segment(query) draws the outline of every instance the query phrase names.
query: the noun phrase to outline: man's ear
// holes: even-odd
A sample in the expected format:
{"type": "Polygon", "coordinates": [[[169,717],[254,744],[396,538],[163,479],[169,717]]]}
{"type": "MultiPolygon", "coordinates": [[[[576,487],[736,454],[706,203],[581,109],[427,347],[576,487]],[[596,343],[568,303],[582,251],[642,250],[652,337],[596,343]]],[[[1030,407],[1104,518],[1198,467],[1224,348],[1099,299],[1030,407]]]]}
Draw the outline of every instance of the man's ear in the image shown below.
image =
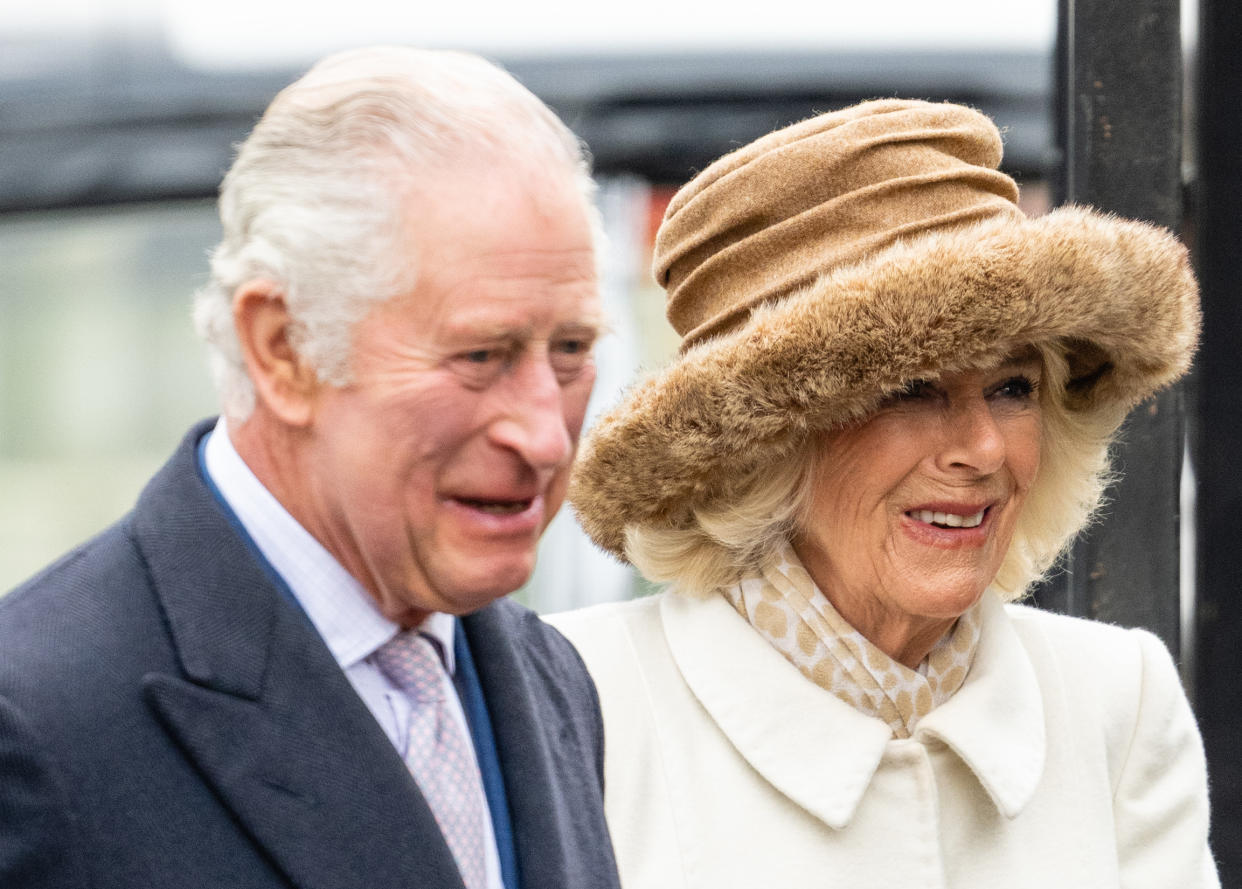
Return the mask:
{"type": "Polygon", "coordinates": [[[305,426],[312,417],[315,397],[320,385],[315,371],[296,350],[292,342],[293,320],[289,313],[283,289],[271,280],[255,279],[243,283],[234,293],[232,303],[233,319],[245,364],[256,391],[256,401],[291,426],[305,426]]]}

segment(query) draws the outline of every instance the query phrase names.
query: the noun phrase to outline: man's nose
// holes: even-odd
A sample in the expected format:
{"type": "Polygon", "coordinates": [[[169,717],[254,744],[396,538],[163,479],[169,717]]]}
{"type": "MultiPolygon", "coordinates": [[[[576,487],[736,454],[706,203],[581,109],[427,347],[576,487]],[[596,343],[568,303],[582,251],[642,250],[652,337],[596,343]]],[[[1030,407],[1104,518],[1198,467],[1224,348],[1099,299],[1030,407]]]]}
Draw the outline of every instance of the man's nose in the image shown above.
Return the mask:
{"type": "Polygon", "coordinates": [[[564,391],[546,356],[529,355],[521,361],[504,392],[498,392],[497,396],[502,399],[498,419],[491,425],[492,442],[518,453],[530,466],[537,468],[557,468],[564,464],[572,454],[573,446],[565,414],[564,391]]]}

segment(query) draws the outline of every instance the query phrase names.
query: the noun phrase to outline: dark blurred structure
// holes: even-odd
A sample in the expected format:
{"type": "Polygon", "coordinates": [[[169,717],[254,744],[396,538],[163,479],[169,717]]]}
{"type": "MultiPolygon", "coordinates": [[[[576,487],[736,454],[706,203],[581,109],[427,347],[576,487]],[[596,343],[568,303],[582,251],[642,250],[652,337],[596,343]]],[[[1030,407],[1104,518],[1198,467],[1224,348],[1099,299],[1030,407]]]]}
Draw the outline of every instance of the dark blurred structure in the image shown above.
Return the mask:
{"type": "Polygon", "coordinates": [[[1242,371],[1242,289],[1237,267],[1242,255],[1242,70],[1237,62],[1242,43],[1242,5],[1235,0],[1200,0],[1195,126],[1194,235],[1196,262],[1203,290],[1205,325],[1197,375],[1194,447],[1199,476],[1197,522],[1198,556],[1198,602],[1195,631],[1195,698],[1209,758],[1213,807],[1213,840],[1224,887],[1242,887],[1242,711],[1242,555],[1242,371]]]}
{"type": "MultiPolygon", "coordinates": [[[[1081,203],[1180,231],[1183,223],[1182,128],[1183,67],[1178,0],[1059,0],[1055,103],[1056,134],[1063,161],[1054,172],[1054,204],[1081,203]]],[[[1076,541],[1065,571],[1038,593],[1041,604],[1062,612],[1153,630],[1176,655],[1183,654],[1180,598],[1181,488],[1186,422],[1183,386],[1178,385],[1138,407],[1127,420],[1114,454],[1120,480],[1110,489],[1103,519],[1076,541]]]]}
{"type": "MultiPolygon", "coordinates": [[[[1040,175],[1048,165],[1050,58],[1040,53],[932,53],[834,52],[825,54],[631,55],[498,60],[558,111],[591,148],[599,174],[634,173],[654,183],[680,184],[718,155],[789,122],[867,98],[895,95],[949,99],[977,106],[1009,130],[1006,163],[1015,174],[1040,175]]],[[[228,73],[195,71],[180,64],[159,44],[118,41],[19,43],[0,42],[0,211],[213,195],[232,151],[276,91],[301,72],[291,70],[228,73]]]]}

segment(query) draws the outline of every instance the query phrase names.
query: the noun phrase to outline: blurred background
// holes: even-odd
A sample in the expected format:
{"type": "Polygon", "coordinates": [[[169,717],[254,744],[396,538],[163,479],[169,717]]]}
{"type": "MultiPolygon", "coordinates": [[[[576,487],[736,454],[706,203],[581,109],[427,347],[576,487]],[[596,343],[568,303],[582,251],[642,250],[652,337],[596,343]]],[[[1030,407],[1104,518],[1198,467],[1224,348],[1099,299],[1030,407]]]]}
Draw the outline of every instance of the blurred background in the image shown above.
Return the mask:
{"type": "MultiPolygon", "coordinates": [[[[500,62],[559,112],[592,151],[611,252],[604,258],[605,294],[617,335],[604,345],[593,411],[611,401],[639,367],[657,366],[677,344],[647,268],[653,231],[672,191],[718,155],[786,123],[871,96],[951,97],[982,108],[1007,129],[1006,162],[1035,213],[1048,206],[1047,171],[1055,165],[1050,112],[1056,6],[1051,0],[958,3],[949,17],[920,2],[826,5],[809,22],[801,2],[773,0],[743,16],[708,4],[636,2],[590,6],[565,2],[444,4],[394,15],[388,0],[361,0],[331,14],[281,0],[224,0],[211,4],[178,0],[51,1],[0,7],[0,430],[0,589],[7,589],[123,512],[193,420],[214,412],[214,399],[187,312],[192,291],[205,280],[207,251],[220,236],[212,197],[234,149],[275,92],[321,55],[344,46],[383,42],[472,49],[500,62]]],[[[636,579],[586,546],[567,512],[547,540],[538,575],[523,596],[544,611],[632,595],[636,579]]]]}
{"type": "MultiPolygon", "coordinates": [[[[1190,383],[1135,412],[1119,456],[1126,475],[1107,518],[1035,600],[1046,607],[1154,629],[1177,654],[1204,727],[1214,781],[1215,841],[1227,886],[1242,886],[1242,691],[1237,683],[1242,615],[1242,483],[1234,456],[1242,447],[1242,310],[1231,264],[1242,251],[1242,81],[1232,62],[1242,42],[1242,5],[1235,0],[1013,0],[767,1],[749,6],[648,0],[589,4],[544,0],[427,4],[366,0],[324,6],[278,0],[0,0],[0,591],[6,590],[124,513],[193,421],[216,412],[202,354],[188,318],[191,293],[206,280],[207,253],[219,236],[213,196],[234,149],[275,92],[329,51],[378,41],[475,50],[499,62],[553,107],[591,148],[609,242],[602,287],[615,332],[602,346],[592,414],[611,403],[639,371],[662,363],[677,345],[648,269],[653,233],[671,193],[712,159],[779,126],[867,98],[897,96],[952,100],[978,107],[1005,131],[1005,168],[1018,179],[1028,214],[1076,200],[1171,226],[1191,243],[1204,290],[1206,336],[1190,383]]],[[[590,547],[566,509],[546,536],[535,577],[518,595],[541,611],[551,611],[646,593],[642,580],[590,547]]]]}

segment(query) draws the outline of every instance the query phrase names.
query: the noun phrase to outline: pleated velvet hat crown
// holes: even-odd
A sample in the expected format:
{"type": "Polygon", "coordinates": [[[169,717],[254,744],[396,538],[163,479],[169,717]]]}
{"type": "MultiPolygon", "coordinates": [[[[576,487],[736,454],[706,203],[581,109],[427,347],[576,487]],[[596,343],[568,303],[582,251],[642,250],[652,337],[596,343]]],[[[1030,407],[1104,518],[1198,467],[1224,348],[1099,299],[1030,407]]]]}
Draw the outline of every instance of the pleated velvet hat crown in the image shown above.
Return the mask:
{"type": "Polygon", "coordinates": [[[624,532],[628,525],[684,527],[696,507],[730,502],[737,484],[764,463],[788,458],[810,434],[864,419],[884,396],[919,378],[983,364],[1029,344],[1052,344],[1065,352],[1072,370],[1066,400],[1072,410],[1124,410],[1183,375],[1192,357],[1199,330],[1198,292],[1184,247],[1164,229],[1072,206],[1030,219],[1017,206],[1018,187],[1000,170],[1001,136],[989,118],[961,105],[883,99],[818,116],[767,135],[711,164],[673,196],[655,241],[654,274],[668,294],[667,315],[683,342],[673,363],[641,380],[586,435],[570,488],[570,501],[594,542],[623,558],[624,532]]]}

